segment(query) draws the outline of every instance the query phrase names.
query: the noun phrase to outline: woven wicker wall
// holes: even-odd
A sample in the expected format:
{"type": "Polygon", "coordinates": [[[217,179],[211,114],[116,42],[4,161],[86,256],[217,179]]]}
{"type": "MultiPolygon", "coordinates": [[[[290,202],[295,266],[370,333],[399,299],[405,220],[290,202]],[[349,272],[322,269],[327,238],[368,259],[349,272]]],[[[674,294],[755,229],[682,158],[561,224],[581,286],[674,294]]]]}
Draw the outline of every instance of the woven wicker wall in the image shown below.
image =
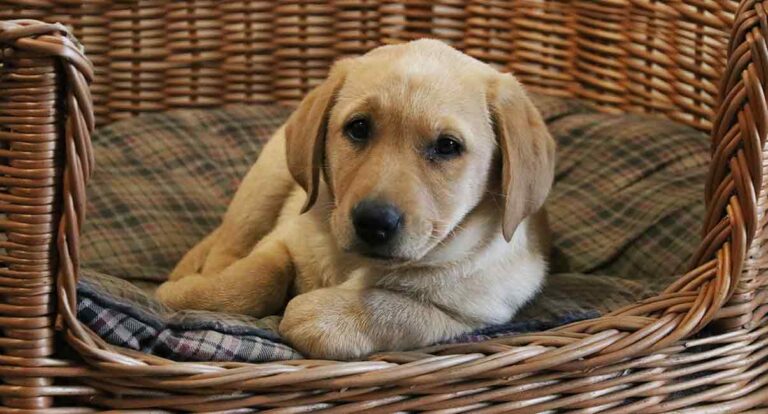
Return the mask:
{"type": "Polygon", "coordinates": [[[476,0],[414,0],[399,2],[380,0],[293,0],[271,1],[155,0],[114,1],[100,0],[0,0],[0,19],[31,17],[70,24],[97,68],[93,94],[100,124],[144,112],[179,107],[196,107],[248,102],[294,104],[313,86],[323,79],[331,62],[339,56],[358,54],[378,45],[428,36],[443,39],[479,58],[516,73],[528,86],[551,93],[573,95],[597,101],[605,110],[658,111],[703,129],[709,129],[717,91],[716,80],[724,68],[727,33],[737,1],[725,0],[704,2],[697,0],[589,0],[579,1],[545,0],[480,1],[476,0]]]}

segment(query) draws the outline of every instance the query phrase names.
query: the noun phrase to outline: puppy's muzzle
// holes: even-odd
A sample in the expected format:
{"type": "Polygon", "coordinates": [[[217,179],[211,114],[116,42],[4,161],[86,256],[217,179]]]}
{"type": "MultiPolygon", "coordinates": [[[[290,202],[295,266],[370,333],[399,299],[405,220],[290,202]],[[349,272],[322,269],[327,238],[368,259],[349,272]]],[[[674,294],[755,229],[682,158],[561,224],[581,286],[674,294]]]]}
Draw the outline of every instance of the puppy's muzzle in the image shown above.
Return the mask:
{"type": "Polygon", "coordinates": [[[352,210],[352,222],[358,239],[362,242],[364,249],[364,253],[376,255],[386,255],[387,248],[390,243],[401,230],[403,226],[403,213],[396,207],[391,204],[385,202],[374,200],[363,200],[356,205],[352,210]]]}

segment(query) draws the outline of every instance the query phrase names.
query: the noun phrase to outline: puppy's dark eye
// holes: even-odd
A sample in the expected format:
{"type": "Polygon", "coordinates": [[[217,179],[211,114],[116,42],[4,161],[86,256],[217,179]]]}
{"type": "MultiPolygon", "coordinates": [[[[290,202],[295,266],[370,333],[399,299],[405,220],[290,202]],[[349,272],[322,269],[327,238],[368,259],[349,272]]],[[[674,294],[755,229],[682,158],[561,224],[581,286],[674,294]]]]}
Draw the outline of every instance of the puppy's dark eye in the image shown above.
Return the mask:
{"type": "Polygon", "coordinates": [[[460,155],[463,149],[462,145],[455,139],[449,136],[440,136],[435,142],[433,146],[432,150],[434,154],[440,157],[447,158],[456,156],[460,155]]]}
{"type": "Polygon", "coordinates": [[[347,136],[354,141],[362,142],[368,140],[371,135],[371,124],[369,120],[365,118],[358,118],[352,120],[345,125],[344,131],[347,136]]]}

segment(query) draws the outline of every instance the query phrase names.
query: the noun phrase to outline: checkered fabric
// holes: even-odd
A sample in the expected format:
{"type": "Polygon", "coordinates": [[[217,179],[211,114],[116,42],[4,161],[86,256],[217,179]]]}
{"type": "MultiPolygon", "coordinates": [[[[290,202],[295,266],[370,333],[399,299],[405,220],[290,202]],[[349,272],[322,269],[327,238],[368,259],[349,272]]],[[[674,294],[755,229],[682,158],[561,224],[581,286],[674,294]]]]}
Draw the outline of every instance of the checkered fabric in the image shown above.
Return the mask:
{"type": "Polygon", "coordinates": [[[78,317],[100,336],[110,343],[152,354],[182,361],[259,361],[296,359],[301,355],[282,342],[276,332],[280,317],[275,316],[260,319],[239,315],[190,310],[175,312],[155,301],[143,291],[127,281],[84,269],[78,288],[78,317]]]}
{"type": "MultiPolygon", "coordinates": [[[[78,316],[84,323],[110,343],[178,360],[263,361],[297,358],[299,354],[281,342],[275,330],[280,317],[256,319],[238,315],[191,311],[173,312],[150,297],[156,283],[163,280],[183,253],[218,224],[235,189],[273,131],[286,119],[291,110],[274,106],[205,110],[184,110],[148,115],[119,122],[98,131],[93,140],[99,167],[89,189],[88,217],[82,240],[83,271],[78,286],[78,316]]],[[[708,139],[699,131],[651,116],[601,114],[579,101],[541,96],[533,96],[559,146],[555,186],[547,203],[555,249],[552,272],[542,293],[509,323],[483,329],[454,339],[449,342],[481,340],[511,333],[544,329],[601,314],[658,292],[683,270],[696,245],[704,210],[702,195],[708,159],[708,139]]]]}

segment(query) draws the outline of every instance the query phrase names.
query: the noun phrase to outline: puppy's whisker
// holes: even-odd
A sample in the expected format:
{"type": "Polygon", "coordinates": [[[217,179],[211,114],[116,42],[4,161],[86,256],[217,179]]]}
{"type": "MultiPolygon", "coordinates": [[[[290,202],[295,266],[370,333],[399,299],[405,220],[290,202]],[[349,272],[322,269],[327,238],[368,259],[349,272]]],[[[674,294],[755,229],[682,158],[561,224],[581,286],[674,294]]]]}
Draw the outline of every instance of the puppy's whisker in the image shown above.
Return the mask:
{"type": "Polygon", "coordinates": [[[459,223],[453,224],[447,221],[436,219],[435,218],[434,222],[446,228],[450,228],[449,233],[448,231],[449,234],[454,233],[457,231],[465,230],[465,228],[459,223]]]}
{"type": "Polygon", "coordinates": [[[505,194],[501,193],[487,190],[483,192],[486,194],[493,195],[493,196],[503,198],[505,194]]]}

